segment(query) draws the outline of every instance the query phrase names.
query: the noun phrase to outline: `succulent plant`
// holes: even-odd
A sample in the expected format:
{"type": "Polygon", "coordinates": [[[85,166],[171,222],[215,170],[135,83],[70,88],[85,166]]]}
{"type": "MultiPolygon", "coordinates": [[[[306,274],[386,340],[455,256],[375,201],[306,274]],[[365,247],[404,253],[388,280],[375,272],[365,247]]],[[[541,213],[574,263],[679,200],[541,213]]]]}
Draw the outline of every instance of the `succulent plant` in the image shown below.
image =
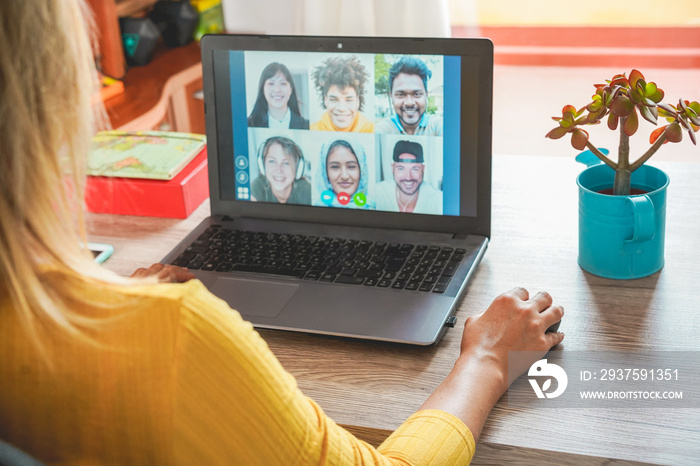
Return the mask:
{"type": "Polygon", "coordinates": [[[561,117],[552,117],[559,125],[545,136],[552,139],[558,139],[571,133],[571,145],[578,150],[588,149],[606,164],[615,170],[613,195],[630,195],[630,187],[631,173],[641,166],[666,142],[678,143],[683,139],[683,131],[687,132],[692,142],[696,144],[696,133],[700,128],[700,103],[680,99],[677,106],[661,103],[665,93],[653,82],[647,82],[640,70],[633,69],[627,78],[624,73],[616,75],[604,84],[595,84],[596,91],[589,104],[577,110],[573,105],[563,106],[561,117]],[[606,116],[608,129],[615,131],[619,128],[620,138],[617,163],[610,159],[589,141],[589,133],[582,126],[599,124],[606,116]],[[640,115],[645,120],[657,126],[659,117],[665,118],[667,124],[658,128],[651,133],[650,140],[651,147],[640,157],[631,164],[629,158],[629,138],[638,131],[640,115]]]}

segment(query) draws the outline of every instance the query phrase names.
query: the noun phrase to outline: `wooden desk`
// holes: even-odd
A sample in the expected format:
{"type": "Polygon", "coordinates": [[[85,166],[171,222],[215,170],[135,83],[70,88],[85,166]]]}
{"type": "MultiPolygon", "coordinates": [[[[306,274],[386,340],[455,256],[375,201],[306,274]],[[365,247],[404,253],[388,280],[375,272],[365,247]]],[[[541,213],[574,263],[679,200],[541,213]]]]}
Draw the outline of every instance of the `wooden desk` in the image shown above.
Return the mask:
{"type": "MultiPolygon", "coordinates": [[[[437,346],[427,348],[264,330],[260,332],[287,370],[295,376],[301,389],[317,401],[331,417],[358,435],[377,444],[416,410],[448,373],[459,352],[461,328],[467,316],[483,311],[496,295],[520,284],[533,292],[546,288],[567,311],[561,327],[567,338],[557,351],[590,350],[700,350],[700,270],[700,250],[697,246],[700,212],[696,185],[700,175],[700,164],[655,163],[671,177],[668,194],[665,268],[651,277],[629,281],[606,280],[584,273],[577,264],[577,190],[574,177],[583,169],[570,158],[496,156],[494,160],[494,180],[492,241],[460,307],[458,324],[437,346]]],[[[700,409],[638,409],[616,410],[597,409],[513,410],[501,402],[489,416],[473,464],[502,464],[513,461],[529,464],[608,464],[606,458],[617,459],[616,465],[643,462],[662,464],[696,464],[700,455],[700,409]]],[[[105,265],[123,275],[160,259],[210,211],[206,202],[187,221],[89,214],[91,239],[114,244],[116,253],[105,265]]]]}

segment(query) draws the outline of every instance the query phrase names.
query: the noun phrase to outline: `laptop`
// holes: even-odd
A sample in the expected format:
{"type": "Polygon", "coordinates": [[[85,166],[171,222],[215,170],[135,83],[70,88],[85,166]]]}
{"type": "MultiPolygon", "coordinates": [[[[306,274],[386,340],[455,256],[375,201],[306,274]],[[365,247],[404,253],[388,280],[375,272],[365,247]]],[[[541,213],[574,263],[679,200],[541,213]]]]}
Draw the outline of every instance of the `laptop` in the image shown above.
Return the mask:
{"type": "Polygon", "coordinates": [[[455,313],[469,281],[487,248],[490,233],[493,46],[488,39],[437,39],[235,35],[207,35],[201,40],[211,214],[162,261],[187,267],[213,292],[257,327],[421,345],[434,345],[455,322],[455,313]]]}

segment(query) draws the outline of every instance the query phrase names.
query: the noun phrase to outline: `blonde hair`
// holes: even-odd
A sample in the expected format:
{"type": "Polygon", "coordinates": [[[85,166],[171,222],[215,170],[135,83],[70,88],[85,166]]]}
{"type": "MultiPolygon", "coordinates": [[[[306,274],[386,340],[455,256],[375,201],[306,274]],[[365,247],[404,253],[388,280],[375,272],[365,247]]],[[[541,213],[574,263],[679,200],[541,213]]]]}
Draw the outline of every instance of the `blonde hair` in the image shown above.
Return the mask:
{"type": "Polygon", "coordinates": [[[68,302],[80,302],[68,280],[47,280],[47,270],[65,272],[86,281],[121,283],[128,282],[97,266],[83,246],[86,240],[83,206],[86,160],[90,143],[99,119],[91,106],[98,84],[90,38],[90,12],[82,0],[1,0],[0,8],[0,298],[8,298],[25,329],[36,338],[38,330],[59,327],[74,335],[82,335],[80,328],[88,322],[69,308],[68,302]]]}

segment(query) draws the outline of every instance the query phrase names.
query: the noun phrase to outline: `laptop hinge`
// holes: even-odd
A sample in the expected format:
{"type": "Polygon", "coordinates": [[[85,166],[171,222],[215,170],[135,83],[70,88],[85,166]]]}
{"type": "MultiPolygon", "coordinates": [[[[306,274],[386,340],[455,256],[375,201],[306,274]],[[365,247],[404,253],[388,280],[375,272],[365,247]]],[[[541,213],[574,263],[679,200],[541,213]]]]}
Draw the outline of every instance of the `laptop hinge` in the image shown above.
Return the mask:
{"type": "Polygon", "coordinates": [[[453,234],[453,239],[458,240],[463,240],[467,239],[468,235],[464,234],[455,234],[454,236],[453,234]]]}
{"type": "Polygon", "coordinates": [[[234,218],[231,217],[227,215],[224,215],[221,220],[224,221],[229,222],[234,221],[234,218]]]}

